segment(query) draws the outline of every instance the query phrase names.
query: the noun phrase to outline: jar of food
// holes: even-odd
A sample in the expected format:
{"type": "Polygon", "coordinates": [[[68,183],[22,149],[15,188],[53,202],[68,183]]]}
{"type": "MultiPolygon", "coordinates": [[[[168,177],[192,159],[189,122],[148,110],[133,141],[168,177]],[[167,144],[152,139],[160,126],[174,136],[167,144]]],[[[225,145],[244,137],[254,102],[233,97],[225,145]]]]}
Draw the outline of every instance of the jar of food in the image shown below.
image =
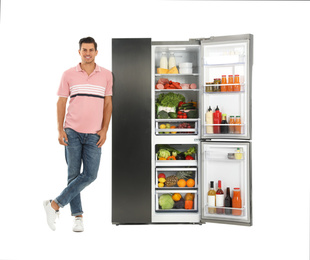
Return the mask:
{"type": "Polygon", "coordinates": [[[211,82],[206,82],[206,92],[213,92],[213,83],[211,82]]]}
{"type": "Polygon", "coordinates": [[[220,89],[221,79],[219,78],[218,78],[214,79],[213,93],[214,92],[219,92],[222,90],[220,89]]]}

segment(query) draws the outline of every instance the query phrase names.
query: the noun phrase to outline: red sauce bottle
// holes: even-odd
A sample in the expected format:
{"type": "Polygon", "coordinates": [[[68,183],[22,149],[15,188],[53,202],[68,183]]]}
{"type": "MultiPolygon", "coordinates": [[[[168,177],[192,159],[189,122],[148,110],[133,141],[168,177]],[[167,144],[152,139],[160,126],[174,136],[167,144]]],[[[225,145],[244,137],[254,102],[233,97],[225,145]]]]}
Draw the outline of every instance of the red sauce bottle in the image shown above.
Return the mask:
{"type": "MultiPolygon", "coordinates": [[[[222,116],[222,114],[219,109],[218,106],[217,106],[214,113],[213,114],[213,124],[221,124],[222,116]]],[[[213,130],[214,134],[216,134],[220,133],[220,126],[218,125],[219,126],[214,125],[213,130]]]]}

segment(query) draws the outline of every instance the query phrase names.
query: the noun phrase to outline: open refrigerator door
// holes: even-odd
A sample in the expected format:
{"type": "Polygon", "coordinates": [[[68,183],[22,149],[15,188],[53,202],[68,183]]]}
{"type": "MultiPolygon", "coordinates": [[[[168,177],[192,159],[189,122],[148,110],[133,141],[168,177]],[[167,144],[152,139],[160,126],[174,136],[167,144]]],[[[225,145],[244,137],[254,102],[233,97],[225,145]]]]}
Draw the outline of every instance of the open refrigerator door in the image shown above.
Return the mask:
{"type": "Polygon", "coordinates": [[[202,142],[201,147],[201,156],[202,160],[201,175],[202,188],[201,199],[202,203],[201,206],[202,210],[201,214],[202,222],[213,222],[246,225],[252,225],[251,174],[251,142],[213,142],[202,142]]]}
{"type": "Polygon", "coordinates": [[[202,97],[202,105],[200,110],[201,124],[201,138],[206,139],[236,139],[251,140],[251,75],[253,59],[253,46],[252,35],[240,35],[238,36],[212,37],[209,39],[201,41],[202,65],[203,80],[201,93],[202,97]],[[230,128],[226,125],[236,125],[230,128]]]}

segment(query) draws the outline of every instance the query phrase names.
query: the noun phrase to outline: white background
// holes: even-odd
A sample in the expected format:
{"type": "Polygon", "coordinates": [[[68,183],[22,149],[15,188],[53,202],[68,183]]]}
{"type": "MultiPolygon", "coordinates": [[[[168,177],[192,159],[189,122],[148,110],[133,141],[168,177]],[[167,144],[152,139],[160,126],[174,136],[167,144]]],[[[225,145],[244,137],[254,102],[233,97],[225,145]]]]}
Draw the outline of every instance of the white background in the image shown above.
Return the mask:
{"type": "MultiPolygon", "coordinates": [[[[106,3],[98,0],[78,1],[9,1],[3,0],[1,8],[1,60],[0,76],[1,96],[0,106],[1,117],[0,224],[0,259],[116,259],[173,259],[207,258],[212,259],[296,259],[308,259],[309,251],[309,90],[310,2],[251,2],[157,1],[153,2],[113,1],[106,3]],[[82,192],[84,212],[85,233],[75,233],[71,231],[72,219],[69,206],[63,209],[54,233],[47,226],[41,201],[56,197],[66,184],[66,167],[63,147],[58,144],[56,118],[56,93],[63,71],[77,64],[80,60],[78,53],[78,39],[91,35],[97,41],[99,52],[95,62],[111,70],[111,38],[122,38],[149,37],[156,41],[165,40],[186,40],[191,38],[250,33],[254,35],[253,108],[253,227],[247,227],[216,224],[194,225],[142,225],[116,226],[111,224],[111,128],[104,148],[98,180],[82,192]]],[[[142,151],[127,151],[136,154],[137,161],[142,151]]]]}

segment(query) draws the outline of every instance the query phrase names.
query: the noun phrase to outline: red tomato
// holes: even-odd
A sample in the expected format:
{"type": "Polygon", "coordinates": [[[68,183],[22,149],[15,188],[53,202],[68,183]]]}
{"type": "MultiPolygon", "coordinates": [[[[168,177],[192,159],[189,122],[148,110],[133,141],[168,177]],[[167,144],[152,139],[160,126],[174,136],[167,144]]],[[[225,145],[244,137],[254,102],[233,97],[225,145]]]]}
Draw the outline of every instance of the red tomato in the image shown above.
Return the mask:
{"type": "Polygon", "coordinates": [[[164,173],[160,173],[158,176],[158,178],[166,178],[166,177],[164,173]]]}

